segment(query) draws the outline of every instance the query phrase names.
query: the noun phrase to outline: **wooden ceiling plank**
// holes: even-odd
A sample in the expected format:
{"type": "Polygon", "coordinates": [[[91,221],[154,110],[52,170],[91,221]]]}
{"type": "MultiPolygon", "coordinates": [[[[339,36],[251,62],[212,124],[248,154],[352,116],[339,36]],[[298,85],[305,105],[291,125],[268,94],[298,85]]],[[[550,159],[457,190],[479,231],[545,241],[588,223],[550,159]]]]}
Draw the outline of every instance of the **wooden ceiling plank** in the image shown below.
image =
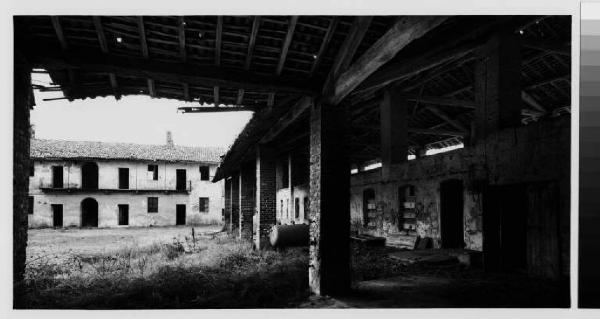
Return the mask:
{"type": "Polygon", "coordinates": [[[142,51],[142,56],[147,59],[149,58],[149,52],[146,38],[146,34],[144,25],[144,21],[142,16],[139,16],[137,20],[139,36],[140,36],[140,44],[142,51]]]}

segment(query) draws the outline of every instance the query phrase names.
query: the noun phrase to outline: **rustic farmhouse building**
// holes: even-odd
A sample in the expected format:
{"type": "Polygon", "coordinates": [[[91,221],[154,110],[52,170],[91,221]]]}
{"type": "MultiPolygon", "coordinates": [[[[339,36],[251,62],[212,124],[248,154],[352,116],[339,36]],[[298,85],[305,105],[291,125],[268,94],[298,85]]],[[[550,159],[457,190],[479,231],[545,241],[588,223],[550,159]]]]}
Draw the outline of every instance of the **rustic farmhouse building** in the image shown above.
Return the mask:
{"type": "Polygon", "coordinates": [[[33,139],[31,143],[31,158],[33,164],[30,171],[28,227],[67,227],[72,226],[93,227],[140,226],[157,226],[220,223],[222,219],[223,197],[222,183],[213,183],[209,180],[215,174],[223,149],[218,148],[173,146],[172,142],[166,145],[148,145],[117,143],[62,141],[33,139]]]}

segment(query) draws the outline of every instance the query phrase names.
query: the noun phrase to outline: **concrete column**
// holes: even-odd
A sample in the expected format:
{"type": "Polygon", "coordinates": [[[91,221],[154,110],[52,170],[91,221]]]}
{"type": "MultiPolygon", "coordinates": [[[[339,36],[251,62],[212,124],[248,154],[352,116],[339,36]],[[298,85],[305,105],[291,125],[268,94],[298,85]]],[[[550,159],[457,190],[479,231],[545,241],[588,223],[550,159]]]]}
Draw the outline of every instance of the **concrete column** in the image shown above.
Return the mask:
{"type": "Polygon", "coordinates": [[[348,122],[345,109],[328,105],[313,104],[310,111],[310,207],[310,248],[309,271],[309,285],[312,293],[318,295],[346,293],[350,286],[350,252],[349,248],[350,214],[349,196],[350,192],[350,167],[348,157],[344,145],[348,122]]]}
{"type": "Polygon", "coordinates": [[[407,112],[408,107],[406,100],[399,94],[399,90],[392,88],[388,88],[384,93],[383,99],[380,105],[380,124],[382,171],[382,176],[384,180],[390,178],[390,169],[391,165],[406,162],[408,157],[407,112]]]}
{"type": "Polygon", "coordinates": [[[276,222],[276,160],[274,150],[265,145],[258,145],[256,149],[256,188],[257,226],[255,237],[255,246],[259,249],[265,248],[269,246],[269,233],[272,227],[276,222]]]}
{"type": "Polygon", "coordinates": [[[19,284],[23,279],[25,267],[27,238],[28,218],[28,209],[29,171],[31,163],[30,158],[30,109],[34,104],[33,93],[31,87],[31,69],[24,59],[16,52],[14,62],[14,128],[13,145],[14,149],[13,156],[13,277],[14,297],[17,302],[20,294],[19,284]]]}
{"type": "Polygon", "coordinates": [[[254,166],[246,163],[240,167],[240,238],[252,242],[253,222],[253,217],[255,209],[255,170],[254,166]]]}
{"type": "Polygon", "coordinates": [[[240,196],[239,187],[239,172],[232,175],[231,182],[231,206],[232,214],[231,212],[232,223],[231,221],[232,228],[231,230],[232,234],[239,235],[239,222],[240,218],[239,211],[239,194],[240,196]]]}
{"type": "Polygon", "coordinates": [[[516,34],[507,31],[492,36],[477,52],[478,57],[475,63],[475,78],[474,87],[475,99],[478,105],[476,111],[471,143],[472,144],[482,140],[501,129],[508,127],[513,127],[521,125],[521,67],[520,40],[516,34]]]}
{"type": "Polygon", "coordinates": [[[231,179],[226,177],[224,185],[225,191],[225,201],[224,205],[225,213],[225,225],[227,229],[227,232],[231,232],[232,227],[231,225],[232,221],[231,214],[232,213],[231,208],[231,179]]]}

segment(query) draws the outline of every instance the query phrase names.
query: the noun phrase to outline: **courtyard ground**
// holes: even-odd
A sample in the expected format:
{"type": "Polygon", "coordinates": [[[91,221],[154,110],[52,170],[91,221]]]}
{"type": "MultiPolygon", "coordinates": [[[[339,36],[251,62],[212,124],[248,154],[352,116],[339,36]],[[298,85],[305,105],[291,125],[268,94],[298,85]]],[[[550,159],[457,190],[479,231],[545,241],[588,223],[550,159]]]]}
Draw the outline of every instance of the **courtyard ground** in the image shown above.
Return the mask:
{"type": "Polygon", "coordinates": [[[16,308],[56,309],[206,308],[359,307],[569,307],[568,281],[559,282],[529,277],[523,274],[487,274],[477,267],[467,267],[455,260],[436,257],[409,263],[393,258],[389,254],[406,253],[389,247],[369,247],[352,243],[352,290],[347,296],[314,298],[310,296],[308,289],[308,248],[294,248],[279,250],[253,251],[251,245],[218,232],[219,226],[205,226],[193,227],[119,228],[103,229],[43,229],[29,230],[28,255],[25,281],[22,294],[15,299],[16,308]]]}

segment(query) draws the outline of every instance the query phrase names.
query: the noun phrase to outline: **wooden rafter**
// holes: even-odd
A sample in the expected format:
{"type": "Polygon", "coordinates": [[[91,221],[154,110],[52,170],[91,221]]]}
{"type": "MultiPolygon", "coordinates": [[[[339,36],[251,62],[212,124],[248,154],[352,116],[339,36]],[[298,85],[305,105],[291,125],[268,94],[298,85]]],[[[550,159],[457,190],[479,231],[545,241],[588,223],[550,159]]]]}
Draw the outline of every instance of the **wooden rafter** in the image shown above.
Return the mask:
{"type": "Polygon", "coordinates": [[[63,51],[67,51],[68,49],[68,45],[58,16],[51,16],[51,20],[54,30],[59,41],[62,49],[63,51]]]}
{"type": "Polygon", "coordinates": [[[280,75],[283,69],[285,62],[289,49],[291,43],[293,38],[295,28],[298,20],[298,16],[292,16],[290,19],[286,36],[284,40],[283,45],[281,49],[281,52],[276,70],[276,75],[280,75]]]}
{"type": "Polygon", "coordinates": [[[432,16],[428,17],[420,16],[409,16],[401,18],[359,58],[344,72],[336,78],[333,90],[328,97],[327,101],[334,105],[338,104],[353,90],[380,67],[390,60],[403,48],[414,40],[419,38],[445,21],[449,17],[441,16],[432,16]]]}
{"type": "MultiPolygon", "coordinates": [[[[100,16],[93,16],[93,21],[96,31],[101,49],[103,53],[108,54],[109,52],[108,43],[104,31],[101,20],[100,16]]],[[[109,73],[109,80],[115,99],[119,100],[121,96],[118,91],[118,85],[115,73],[109,73]]]]}
{"type": "MultiPolygon", "coordinates": [[[[221,66],[221,54],[223,27],[223,16],[217,16],[216,36],[215,43],[215,66],[221,66]]],[[[213,93],[214,105],[216,108],[219,104],[220,100],[219,92],[220,94],[220,87],[217,85],[213,87],[213,93]]]]}
{"type": "MultiPolygon", "coordinates": [[[[185,30],[186,24],[185,20],[183,16],[178,16],[178,34],[179,50],[180,58],[183,63],[187,62],[186,45],[186,41],[185,30]]],[[[182,87],[185,101],[189,101],[191,100],[189,92],[189,84],[185,83],[182,83],[182,87]]]]}
{"type": "MultiPolygon", "coordinates": [[[[143,17],[139,16],[137,20],[139,37],[140,37],[140,44],[142,52],[142,55],[144,59],[149,59],[149,52],[146,38],[146,34],[143,17]]],[[[147,81],[148,91],[151,97],[155,97],[155,89],[154,80],[151,78],[147,78],[147,81]]]]}
{"type": "MultiPolygon", "coordinates": [[[[257,36],[260,25],[261,17],[256,15],[253,20],[252,28],[248,44],[248,48],[245,63],[245,70],[249,70],[251,65],[252,57],[254,50],[257,36]]],[[[243,102],[245,90],[243,89],[238,89],[238,93],[236,103],[237,105],[241,105],[243,102]]]]}
{"type": "Polygon", "coordinates": [[[339,21],[339,17],[336,16],[332,18],[329,25],[322,42],[318,52],[316,53],[316,57],[314,62],[311,67],[310,74],[311,78],[313,76],[318,68],[321,61],[322,61],[322,57],[332,38],[336,27],[339,21]]]}
{"type": "Polygon", "coordinates": [[[217,86],[249,89],[264,92],[282,92],[314,95],[316,91],[313,83],[309,83],[295,79],[288,79],[277,76],[271,76],[248,71],[243,71],[210,66],[204,66],[188,63],[173,63],[122,56],[101,54],[93,51],[87,51],[83,49],[66,56],[59,52],[52,52],[48,50],[42,54],[36,54],[39,50],[31,50],[28,60],[34,65],[63,69],[71,67],[84,69],[89,72],[114,73],[119,76],[158,79],[162,81],[176,83],[187,83],[198,86],[211,87],[217,86]]]}

